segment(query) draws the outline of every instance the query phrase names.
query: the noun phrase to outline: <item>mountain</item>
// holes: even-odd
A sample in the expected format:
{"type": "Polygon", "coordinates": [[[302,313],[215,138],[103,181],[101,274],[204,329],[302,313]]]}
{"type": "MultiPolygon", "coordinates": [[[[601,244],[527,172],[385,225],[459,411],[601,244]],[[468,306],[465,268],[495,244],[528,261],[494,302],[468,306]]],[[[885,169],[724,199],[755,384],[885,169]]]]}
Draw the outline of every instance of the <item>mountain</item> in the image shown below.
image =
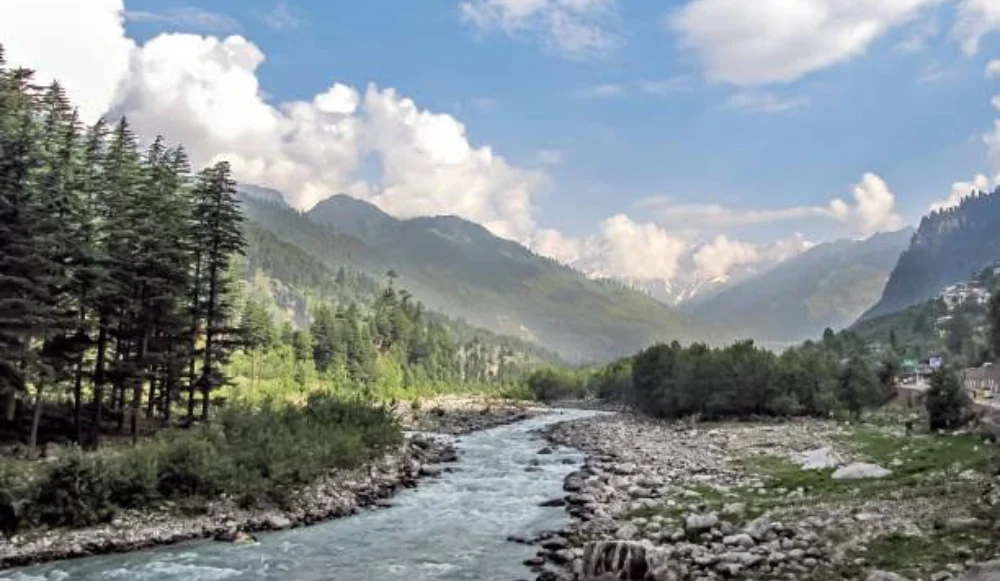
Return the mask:
{"type": "Polygon", "coordinates": [[[777,347],[819,336],[826,327],[840,328],[848,325],[877,300],[893,266],[913,233],[911,228],[896,232],[877,234],[865,240],[842,240],[819,244],[763,273],[723,290],[708,298],[682,306],[685,312],[699,319],[727,324],[736,336],[746,336],[777,347]]]}
{"type": "Polygon", "coordinates": [[[299,213],[286,205],[242,195],[245,214],[253,221],[282,240],[296,246],[335,270],[342,265],[381,279],[390,270],[400,277],[398,284],[434,310],[465,319],[470,324],[499,333],[519,337],[555,351],[570,361],[595,361],[631,353],[656,341],[708,340],[719,335],[677,313],[656,300],[619,283],[593,280],[551,259],[538,256],[517,243],[498,238],[480,225],[452,216],[425,217],[402,220],[391,216],[372,205],[345,195],[336,195],[319,203],[307,213],[299,213]]]}
{"type": "Polygon", "coordinates": [[[965,198],[957,207],[933,213],[923,218],[915,235],[893,270],[880,299],[862,318],[867,319],[894,312],[923,302],[935,296],[945,287],[953,283],[965,280],[1000,259],[1000,187],[992,193],[981,193],[965,198]]]}
{"type": "Polygon", "coordinates": [[[258,201],[266,202],[283,205],[287,205],[285,198],[279,191],[272,189],[254,185],[244,184],[238,186],[239,195],[244,199],[252,199],[258,201]]]}
{"type": "MultiPolygon", "coordinates": [[[[266,298],[276,309],[284,314],[284,319],[294,321],[299,327],[309,324],[309,310],[319,302],[337,305],[370,305],[385,288],[377,279],[353,269],[341,267],[335,270],[296,246],[283,241],[251,220],[244,224],[244,233],[247,243],[245,257],[239,260],[236,271],[247,284],[250,292],[260,298],[266,298]]],[[[492,350],[505,348],[519,360],[562,363],[557,354],[534,344],[514,337],[502,336],[434,311],[422,311],[424,319],[443,325],[460,346],[474,341],[492,350]]]]}

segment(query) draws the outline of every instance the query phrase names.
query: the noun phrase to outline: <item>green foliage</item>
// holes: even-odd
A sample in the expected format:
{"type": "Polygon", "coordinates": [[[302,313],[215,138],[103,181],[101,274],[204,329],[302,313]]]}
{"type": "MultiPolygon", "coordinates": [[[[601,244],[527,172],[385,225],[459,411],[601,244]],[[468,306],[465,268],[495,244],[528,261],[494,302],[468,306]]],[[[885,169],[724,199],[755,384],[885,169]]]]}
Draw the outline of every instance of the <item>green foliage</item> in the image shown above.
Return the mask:
{"type": "Polygon", "coordinates": [[[195,507],[223,493],[247,505],[291,502],[294,489],[311,483],[334,467],[352,468],[383,454],[401,443],[401,430],[387,410],[325,396],[312,396],[302,406],[273,404],[258,408],[238,405],[226,406],[213,425],[200,425],[187,430],[167,431],[135,447],[95,452],[72,448],[31,478],[31,487],[7,485],[30,499],[31,518],[49,525],[76,527],[108,522],[120,509],[146,507],[160,498],[195,507]]]}
{"type": "Polygon", "coordinates": [[[1000,361],[1000,286],[993,294],[991,298],[989,310],[990,342],[993,354],[995,360],[1000,361]]]}
{"type": "Polygon", "coordinates": [[[750,341],[739,342],[723,349],[713,349],[698,343],[685,348],[676,342],[670,345],[660,344],[639,353],[631,363],[631,381],[627,382],[623,376],[624,362],[617,362],[599,372],[593,381],[599,386],[624,385],[610,392],[613,398],[626,401],[642,412],[658,417],[674,418],[695,415],[709,419],[751,415],[762,416],[827,415],[839,409],[846,409],[857,415],[864,407],[882,403],[891,396],[892,388],[881,383],[865,358],[854,357],[841,364],[837,350],[845,347],[831,331],[823,344],[808,342],[799,347],[787,350],[779,356],[757,347],[750,341]]]}
{"type": "Polygon", "coordinates": [[[545,368],[534,372],[527,378],[527,384],[536,399],[545,402],[552,402],[565,399],[576,399],[585,397],[587,393],[584,378],[581,374],[569,370],[556,368],[545,368]]]}
{"type": "Polygon", "coordinates": [[[930,428],[935,430],[944,429],[955,429],[962,426],[969,418],[970,397],[962,385],[959,376],[953,371],[945,367],[936,371],[931,378],[931,385],[925,400],[930,428]]]}

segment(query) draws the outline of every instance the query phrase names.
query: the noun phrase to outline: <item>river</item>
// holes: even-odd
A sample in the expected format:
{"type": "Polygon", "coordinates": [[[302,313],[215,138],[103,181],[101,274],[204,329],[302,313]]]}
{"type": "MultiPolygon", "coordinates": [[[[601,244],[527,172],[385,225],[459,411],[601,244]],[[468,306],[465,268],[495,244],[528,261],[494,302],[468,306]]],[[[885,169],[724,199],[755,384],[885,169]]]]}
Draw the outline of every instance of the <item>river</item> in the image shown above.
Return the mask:
{"type": "Polygon", "coordinates": [[[531,432],[546,425],[596,413],[577,410],[558,410],[547,415],[458,438],[459,461],[439,478],[422,481],[419,487],[393,497],[394,506],[309,527],[261,535],[259,544],[248,546],[201,542],[122,555],[110,555],[54,563],[0,574],[2,581],[389,581],[461,580],[509,581],[534,577],[521,562],[535,553],[535,548],[506,541],[508,535],[532,536],[541,531],[561,528],[570,521],[564,509],[538,507],[540,502],[562,495],[562,479],[585,459],[581,452],[558,447],[553,454],[540,455],[536,452],[546,444],[531,432]],[[539,461],[538,471],[526,471],[533,461],[539,461]]]}

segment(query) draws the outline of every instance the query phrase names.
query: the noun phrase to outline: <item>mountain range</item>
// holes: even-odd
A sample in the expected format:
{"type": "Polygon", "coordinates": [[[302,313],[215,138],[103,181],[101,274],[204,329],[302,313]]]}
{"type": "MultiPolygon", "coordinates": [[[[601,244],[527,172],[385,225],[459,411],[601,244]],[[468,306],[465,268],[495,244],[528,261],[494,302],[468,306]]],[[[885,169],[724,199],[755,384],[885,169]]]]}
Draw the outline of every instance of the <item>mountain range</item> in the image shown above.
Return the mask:
{"type": "Polygon", "coordinates": [[[840,240],[819,244],[763,273],[726,288],[703,300],[680,305],[682,310],[698,320],[726,325],[728,331],[738,336],[752,337],[757,341],[773,347],[781,347],[819,336],[826,327],[837,329],[849,326],[878,299],[893,267],[913,235],[911,227],[895,232],[877,234],[863,240],[840,240]]]}
{"type": "Polygon", "coordinates": [[[966,280],[1000,259],[1000,188],[991,193],[980,192],[965,198],[955,207],[931,213],[923,218],[909,246],[900,257],[877,303],[863,315],[865,319],[892,313],[919,304],[939,294],[943,288],[953,283],[966,280]]]}
{"type": "Polygon", "coordinates": [[[553,350],[569,361],[597,361],[631,353],[656,341],[722,340],[725,336],[720,327],[698,323],[645,294],[618,282],[594,280],[568,267],[534,253],[519,244],[496,237],[480,225],[452,216],[397,219],[368,203],[345,195],[333,195],[302,214],[286,205],[278,192],[264,188],[240,187],[244,212],[253,223],[333,268],[344,266],[381,278],[391,271],[399,284],[432,309],[466,320],[469,324],[533,342],[553,350]]]}
{"type": "Polygon", "coordinates": [[[962,279],[1000,256],[1000,202],[995,194],[969,197],[958,208],[926,216],[916,232],[910,228],[857,240],[840,240],[819,244],[777,265],[757,265],[758,271],[739,272],[730,277],[696,281],[689,285],[653,285],[594,278],[497,236],[477,224],[451,215],[398,219],[367,202],[340,194],[327,198],[305,213],[290,208],[278,191],[243,184],[240,193],[245,213],[256,226],[334,270],[343,266],[382,280],[390,271],[408,291],[432,309],[464,320],[467,324],[543,346],[574,362],[602,360],[633,352],[657,341],[704,341],[717,344],[748,337],[775,349],[820,336],[825,328],[845,329],[861,317],[898,310],[935,296],[942,286],[962,279]]]}

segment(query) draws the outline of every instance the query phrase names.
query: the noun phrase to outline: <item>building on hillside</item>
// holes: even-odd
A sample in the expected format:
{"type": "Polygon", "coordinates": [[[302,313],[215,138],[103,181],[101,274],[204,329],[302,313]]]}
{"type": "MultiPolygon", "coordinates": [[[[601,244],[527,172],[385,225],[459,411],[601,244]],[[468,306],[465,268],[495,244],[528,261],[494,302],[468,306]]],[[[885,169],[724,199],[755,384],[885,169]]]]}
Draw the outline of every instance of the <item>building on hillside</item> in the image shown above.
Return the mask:
{"type": "Polygon", "coordinates": [[[974,302],[981,305],[989,304],[990,296],[990,291],[975,281],[969,281],[956,283],[945,288],[940,295],[940,298],[944,303],[949,312],[958,306],[970,302],[974,302]]]}
{"type": "Polygon", "coordinates": [[[965,387],[975,399],[992,399],[1000,394],[1000,366],[987,364],[977,368],[967,368],[963,374],[963,383],[965,387]]]}

